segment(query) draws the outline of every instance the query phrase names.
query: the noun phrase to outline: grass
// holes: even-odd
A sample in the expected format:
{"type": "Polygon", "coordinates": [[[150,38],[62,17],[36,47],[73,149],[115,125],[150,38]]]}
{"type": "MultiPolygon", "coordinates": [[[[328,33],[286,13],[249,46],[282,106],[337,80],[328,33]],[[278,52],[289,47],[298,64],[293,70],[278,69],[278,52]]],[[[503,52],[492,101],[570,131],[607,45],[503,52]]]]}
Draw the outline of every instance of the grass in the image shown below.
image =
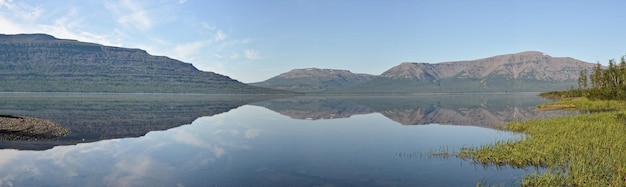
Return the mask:
{"type": "Polygon", "coordinates": [[[541,104],[536,107],[541,110],[562,109],[573,109],[585,111],[607,111],[622,110],[626,110],[626,102],[617,100],[592,100],[582,97],[577,97],[573,98],[566,98],[560,99],[554,102],[541,104]]]}
{"type": "MultiPolygon", "coordinates": [[[[504,129],[527,134],[526,138],[516,141],[500,141],[493,144],[479,147],[464,147],[455,156],[466,159],[470,159],[477,163],[485,165],[508,165],[521,168],[530,166],[546,168],[545,172],[532,174],[525,176],[522,182],[522,186],[626,186],[626,110],[626,103],[619,101],[604,101],[590,100],[583,98],[561,100],[552,104],[561,105],[573,105],[577,109],[591,110],[611,108],[613,111],[586,113],[574,116],[568,116],[545,119],[536,119],[523,122],[514,122],[507,125],[504,129]]],[[[541,105],[545,107],[550,105],[541,105]]]]}

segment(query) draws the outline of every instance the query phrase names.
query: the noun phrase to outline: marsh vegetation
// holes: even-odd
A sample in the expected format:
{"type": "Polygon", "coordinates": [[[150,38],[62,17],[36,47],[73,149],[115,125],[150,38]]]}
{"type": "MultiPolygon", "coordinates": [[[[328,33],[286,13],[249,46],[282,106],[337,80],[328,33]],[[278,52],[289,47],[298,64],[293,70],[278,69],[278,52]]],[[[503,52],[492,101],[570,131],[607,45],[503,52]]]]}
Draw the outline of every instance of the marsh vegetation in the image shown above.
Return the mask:
{"type": "Polygon", "coordinates": [[[520,140],[513,140],[499,141],[493,144],[476,147],[463,147],[455,156],[460,158],[472,160],[476,163],[484,165],[523,167],[533,167],[544,168],[543,172],[526,175],[520,184],[524,186],[626,186],[626,98],[624,94],[626,89],[626,62],[622,56],[619,66],[612,59],[607,69],[603,69],[598,65],[590,76],[591,87],[588,87],[588,78],[585,71],[581,72],[580,88],[566,91],[541,93],[540,96],[556,99],[555,102],[538,105],[537,109],[546,110],[556,109],[577,110],[581,111],[579,115],[556,117],[545,119],[534,119],[522,122],[514,122],[507,124],[502,128],[512,131],[527,134],[520,140]]]}

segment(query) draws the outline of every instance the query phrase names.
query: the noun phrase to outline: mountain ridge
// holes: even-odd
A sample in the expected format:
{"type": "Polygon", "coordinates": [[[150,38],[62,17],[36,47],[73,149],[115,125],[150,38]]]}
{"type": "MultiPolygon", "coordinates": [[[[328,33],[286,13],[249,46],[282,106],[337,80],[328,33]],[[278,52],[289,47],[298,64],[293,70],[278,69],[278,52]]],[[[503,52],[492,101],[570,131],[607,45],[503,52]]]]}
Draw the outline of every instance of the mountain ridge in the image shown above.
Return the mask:
{"type": "Polygon", "coordinates": [[[303,92],[319,92],[341,88],[358,84],[369,81],[376,76],[362,73],[353,73],[348,70],[329,69],[311,68],[304,68],[302,69],[293,69],[289,71],[273,77],[265,81],[254,83],[250,83],[251,85],[269,88],[303,92]]]}
{"type": "Polygon", "coordinates": [[[148,54],[146,50],[108,46],[94,43],[82,42],[75,40],[59,39],[47,34],[19,34],[17,35],[0,35],[0,91],[65,92],[116,92],[171,93],[290,93],[288,92],[250,86],[225,76],[212,72],[198,70],[193,65],[164,56],[156,56],[148,54]]]}
{"type": "Polygon", "coordinates": [[[474,60],[454,61],[435,63],[423,63],[405,62],[391,68],[376,78],[365,83],[346,88],[337,93],[350,93],[354,94],[367,93],[390,93],[461,92],[537,92],[570,89],[569,88],[577,85],[577,81],[580,71],[584,69],[591,70],[596,65],[569,57],[552,57],[544,53],[536,51],[527,51],[518,53],[500,55],[474,60]]]}
{"type": "MultiPolygon", "coordinates": [[[[350,84],[337,84],[332,87],[319,83],[321,79],[330,79],[326,76],[314,72],[328,69],[309,68],[305,69],[295,69],[279,75],[262,82],[251,84],[256,86],[314,93],[349,94],[398,94],[432,92],[506,92],[510,91],[517,92],[537,92],[567,89],[577,85],[577,81],[580,71],[584,69],[591,71],[595,64],[586,62],[569,57],[554,57],[538,51],[526,51],[522,52],[499,55],[474,60],[452,61],[435,63],[415,62],[404,62],[385,71],[377,76],[371,76],[369,80],[357,82],[355,81],[350,84]],[[308,89],[301,89],[306,86],[313,87],[308,89]]],[[[351,72],[347,70],[329,70],[337,72],[351,72]]]]}
{"type": "MultiPolygon", "coordinates": [[[[437,63],[417,63],[405,62],[381,74],[381,77],[394,78],[418,77],[424,74],[440,79],[452,77],[460,73],[469,78],[483,78],[492,73],[507,73],[515,79],[518,79],[522,73],[533,65],[542,65],[547,68],[555,70],[559,70],[569,63],[579,67],[585,66],[586,68],[593,67],[594,64],[582,61],[569,57],[552,57],[542,52],[534,51],[527,51],[518,53],[500,55],[474,60],[441,62],[437,63]],[[420,69],[402,77],[397,76],[408,73],[399,71],[393,72],[394,68],[402,68],[411,70],[420,69]],[[446,66],[445,70],[436,66],[446,66]],[[507,66],[511,66],[507,70],[507,66]],[[415,66],[412,68],[409,66],[415,66]]],[[[557,77],[557,80],[565,80],[578,78],[571,77],[567,73],[568,77],[557,77]]],[[[544,77],[534,77],[537,78],[546,78],[544,77]]]]}

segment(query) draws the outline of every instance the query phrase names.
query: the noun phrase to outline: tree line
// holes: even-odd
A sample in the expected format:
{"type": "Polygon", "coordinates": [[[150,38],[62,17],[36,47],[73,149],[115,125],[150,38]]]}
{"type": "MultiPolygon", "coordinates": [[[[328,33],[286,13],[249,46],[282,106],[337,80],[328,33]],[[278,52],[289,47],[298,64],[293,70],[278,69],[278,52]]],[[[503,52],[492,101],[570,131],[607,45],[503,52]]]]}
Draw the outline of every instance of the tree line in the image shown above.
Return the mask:
{"type": "Polygon", "coordinates": [[[592,99],[609,99],[626,100],[626,60],[624,56],[622,56],[618,64],[614,59],[609,60],[608,67],[604,69],[598,62],[590,74],[586,69],[581,70],[578,80],[578,94],[592,99]]]}
{"type": "Polygon", "coordinates": [[[578,80],[578,87],[577,89],[573,87],[569,90],[565,91],[557,91],[542,93],[539,96],[550,98],[582,97],[586,97],[590,99],[613,100],[626,100],[626,57],[622,56],[618,64],[615,59],[610,60],[607,67],[605,68],[598,62],[594,68],[589,73],[588,69],[581,69],[578,80]]]}

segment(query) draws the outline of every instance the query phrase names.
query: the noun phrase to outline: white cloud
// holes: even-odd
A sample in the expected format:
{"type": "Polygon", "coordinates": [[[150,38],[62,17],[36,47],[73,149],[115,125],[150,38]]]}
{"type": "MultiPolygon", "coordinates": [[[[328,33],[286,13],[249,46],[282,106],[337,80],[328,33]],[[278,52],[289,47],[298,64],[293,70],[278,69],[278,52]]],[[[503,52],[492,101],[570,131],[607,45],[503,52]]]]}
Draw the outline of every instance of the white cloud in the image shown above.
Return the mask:
{"type": "Polygon", "coordinates": [[[188,0],[156,3],[149,1],[117,0],[92,3],[89,7],[103,7],[99,10],[89,9],[82,9],[85,5],[73,6],[77,3],[57,3],[59,7],[52,7],[23,1],[5,0],[0,0],[0,33],[7,34],[30,33],[46,33],[62,39],[71,39],[113,46],[136,48],[143,49],[154,55],[168,56],[186,62],[191,63],[199,69],[227,75],[236,74],[227,69],[232,69],[233,63],[239,63],[243,60],[256,60],[264,58],[258,49],[249,47],[251,40],[247,38],[235,38],[218,25],[211,24],[205,19],[183,17],[177,8],[182,6],[177,3],[189,3],[188,0]],[[156,30],[156,27],[160,25],[170,27],[181,27],[175,31],[156,30]],[[189,35],[182,37],[171,37],[179,35],[186,30],[189,35]],[[109,15],[96,17],[94,15],[109,15]],[[199,31],[189,33],[189,30],[199,31]],[[167,35],[160,35],[168,31],[167,35]]]}
{"type": "Polygon", "coordinates": [[[9,9],[13,7],[14,5],[12,0],[0,0],[0,8],[5,7],[9,8],[9,9]]]}
{"type": "Polygon", "coordinates": [[[47,10],[22,3],[13,3],[13,1],[0,0],[0,29],[0,33],[10,34],[29,33],[43,33],[50,34],[58,38],[73,39],[88,42],[92,42],[107,45],[119,46],[120,43],[110,39],[115,37],[108,35],[99,34],[87,31],[82,29],[83,21],[82,17],[79,13],[78,9],[74,8],[69,8],[69,11],[62,15],[57,17],[47,17],[50,15],[46,15],[47,10]],[[43,22],[44,17],[46,19],[53,20],[50,22],[43,22]]]}
{"type": "Polygon", "coordinates": [[[215,38],[214,36],[216,42],[218,42],[222,41],[226,39],[227,35],[225,34],[220,30],[215,34],[215,38]]]}
{"type": "Polygon", "coordinates": [[[41,8],[37,7],[30,6],[26,5],[23,5],[20,7],[26,11],[22,11],[16,15],[20,17],[24,20],[28,22],[31,22],[39,18],[41,15],[43,11],[41,8]]]}
{"type": "Polygon", "coordinates": [[[101,34],[97,34],[80,29],[80,26],[83,25],[83,20],[76,9],[70,9],[70,11],[65,15],[61,17],[54,20],[53,24],[37,24],[33,30],[43,31],[45,33],[50,34],[58,38],[62,38],[73,39],[86,42],[91,42],[105,45],[116,46],[121,46],[120,40],[111,40],[111,36],[101,34]]]}
{"type": "MultiPolygon", "coordinates": [[[[11,0],[6,1],[4,0],[0,0],[0,17],[6,21],[7,20],[13,21],[14,20],[19,20],[13,23],[18,25],[27,24],[31,24],[40,17],[43,12],[42,8],[37,7],[22,3],[15,3],[11,0]]],[[[1,26],[4,27],[4,25],[1,26]]]]}
{"type": "Polygon", "coordinates": [[[180,4],[183,4],[187,2],[187,0],[178,0],[179,5],[180,4]]]}
{"type": "Polygon", "coordinates": [[[106,4],[106,7],[116,15],[117,15],[117,22],[122,25],[129,27],[136,28],[144,31],[149,30],[153,27],[153,20],[150,19],[149,12],[140,4],[136,1],[128,0],[122,0],[122,2],[116,3],[115,2],[106,4]]]}
{"type": "Polygon", "coordinates": [[[260,53],[258,51],[251,49],[244,51],[245,58],[246,57],[248,59],[252,60],[256,60],[261,58],[260,53]]]}
{"type": "Polygon", "coordinates": [[[209,24],[205,22],[201,22],[200,24],[201,28],[208,30],[212,30],[211,31],[216,29],[218,27],[210,25],[209,24]]]}
{"type": "Polygon", "coordinates": [[[230,55],[230,59],[238,59],[240,56],[240,54],[238,53],[233,53],[230,55]]]}
{"type": "Polygon", "coordinates": [[[18,25],[11,21],[3,17],[0,17],[0,25],[2,25],[2,27],[0,27],[0,32],[7,34],[12,34],[23,33],[25,32],[22,26],[18,25]]]}
{"type": "Polygon", "coordinates": [[[205,40],[199,40],[201,41],[196,41],[187,43],[179,44],[174,47],[172,57],[185,61],[192,61],[193,57],[196,55],[203,49],[211,43],[211,41],[205,40]]]}

